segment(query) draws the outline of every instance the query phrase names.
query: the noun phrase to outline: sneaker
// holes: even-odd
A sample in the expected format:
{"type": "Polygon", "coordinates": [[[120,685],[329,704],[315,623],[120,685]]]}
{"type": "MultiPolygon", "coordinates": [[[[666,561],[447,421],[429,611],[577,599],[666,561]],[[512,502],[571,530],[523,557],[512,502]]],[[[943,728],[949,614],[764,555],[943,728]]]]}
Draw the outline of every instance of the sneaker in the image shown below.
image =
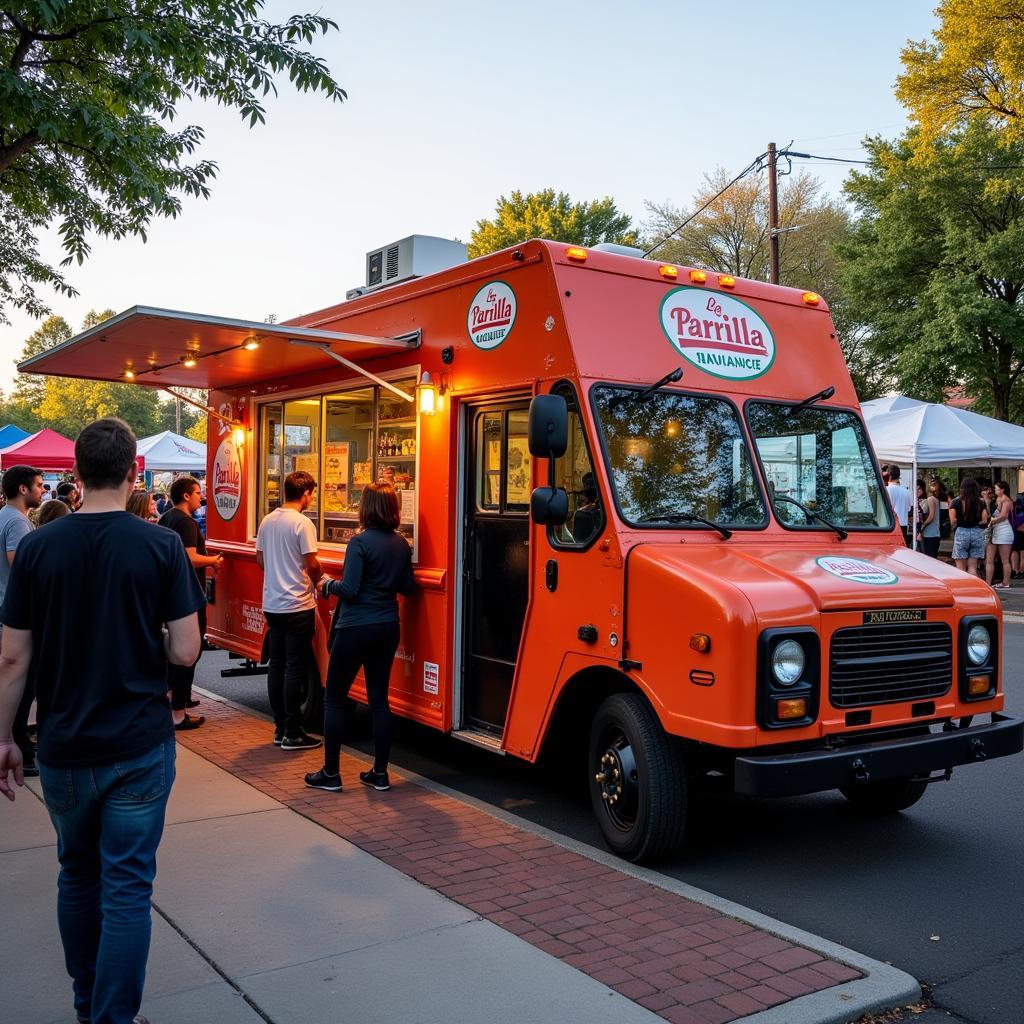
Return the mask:
{"type": "Polygon", "coordinates": [[[174,725],[175,731],[184,731],[197,729],[205,723],[205,716],[191,716],[186,713],[182,721],[174,725]]]}
{"type": "Polygon", "coordinates": [[[312,736],[304,732],[302,732],[295,736],[284,736],[280,745],[282,750],[287,750],[289,751],[311,749],[322,746],[323,740],[320,738],[312,736]]]}
{"type": "Polygon", "coordinates": [[[275,729],[273,740],[274,745],[280,747],[282,744],[284,737],[284,733],[283,729],[275,729]]]}
{"type": "Polygon", "coordinates": [[[389,777],[387,771],[379,772],[371,770],[359,773],[360,782],[373,788],[378,791],[386,791],[390,789],[389,777]]]}
{"type": "Polygon", "coordinates": [[[304,777],[306,787],[334,792],[340,792],[343,788],[340,774],[331,775],[321,769],[316,772],[307,774],[304,777]]]}
{"type": "Polygon", "coordinates": [[[199,706],[201,700],[195,699],[191,699],[186,702],[186,707],[190,709],[199,706]]]}

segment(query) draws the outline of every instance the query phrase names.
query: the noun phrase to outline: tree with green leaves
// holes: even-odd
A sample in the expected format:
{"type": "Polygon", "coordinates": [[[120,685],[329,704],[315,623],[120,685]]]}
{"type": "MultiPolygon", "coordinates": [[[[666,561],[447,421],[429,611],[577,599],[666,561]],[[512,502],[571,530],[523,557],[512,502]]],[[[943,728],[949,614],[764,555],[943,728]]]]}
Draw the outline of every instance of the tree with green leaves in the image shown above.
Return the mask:
{"type": "MultiPolygon", "coordinates": [[[[646,203],[650,217],[644,228],[651,239],[668,238],[651,253],[653,258],[677,264],[758,280],[768,280],[770,275],[768,178],[764,175],[750,176],[726,188],[732,176],[720,167],[708,175],[686,209],[670,203],[646,203]],[[690,220],[689,210],[708,206],[690,220]]],[[[849,308],[838,279],[836,245],[850,236],[853,220],[844,205],[824,194],[821,180],[804,172],[780,179],[779,202],[780,283],[817,292],[827,299],[839,339],[861,400],[877,397],[887,389],[889,380],[887,364],[865,348],[866,330],[849,308]]]]}
{"type": "Polygon", "coordinates": [[[320,14],[298,14],[279,24],[261,17],[262,0],[0,0],[0,323],[7,322],[5,307],[19,307],[38,317],[49,311],[36,289],[42,285],[68,295],[76,293],[62,271],[40,259],[38,231],[56,221],[66,257],[61,266],[87,258],[90,233],[115,238],[145,236],[152,218],[178,216],[184,196],[207,197],[218,167],[211,159],[195,159],[205,134],[200,126],[174,126],[178,104],[197,97],[235,109],[252,126],[265,120],[264,97],[276,91],[275,76],[286,75],[297,90],[319,92],[338,102],[346,97],[324,62],[305,48],[338,25],[320,14]]]}
{"type": "Polygon", "coordinates": [[[930,41],[910,42],[901,54],[904,71],[897,81],[896,94],[917,121],[920,130],[915,137],[919,155],[927,156],[933,143],[939,142],[973,122],[1000,130],[1007,142],[1024,142],[1024,0],[941,0],[935,12],[940,22],[930,41]]]}
{"type": "Polygon", "coordinates": [[[918,141],[915,129],[893,143],[875,137],[866,143],[871,163],[865,171],[852,173],[845,192],[861,216],[852,240],[841,247],[840,282],[853,314],[870,328],[869,349],[879,360],[893,360],[900,390],[921,398],[941,401],[946,387],[960,384],[982,407],[1003,420],[1020,415],[1020,381],[1024,368],[1024,172],[1003,170],[1007,164],[1024,164],[1024,142],[1009,144],[997,131],[977,122],[960,133],[933,144],[931,160],[916,160],[918,141]]]}
{"type": "Polygon", "coordinates": [[[567,193],[548,189],[523,195],[519,190],[498,198],[494,218],[479,220],[471,234],[468,250],[471,259],[534,238],[540,238],[584,246],[592,246],[601,242],[611,242],[632,246],[638,245],[639,236],[628,215],[619,211],[610,196],[588,202],[573,202],[567,193]]]}

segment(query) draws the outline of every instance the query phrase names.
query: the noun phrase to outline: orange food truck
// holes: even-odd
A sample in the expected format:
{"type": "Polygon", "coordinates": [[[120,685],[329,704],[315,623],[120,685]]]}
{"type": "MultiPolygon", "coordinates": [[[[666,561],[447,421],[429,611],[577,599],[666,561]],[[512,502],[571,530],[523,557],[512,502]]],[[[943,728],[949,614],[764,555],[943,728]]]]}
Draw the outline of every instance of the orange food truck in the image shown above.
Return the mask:
{"type": "MultiPolygon", "coordinates": [[[[642,259],[619,252],[535,240],[468,262],[458,244],[416,236],[368,255],[368,283],[344,302],[280,325],[136,307],[21,365],[23,371],[209,390],[208,546],[226,561],[209,586],[209,640],[254,662],[265,658],[265,629],[253,539],[260,520],[281,501],[284,475],[308,469],[320,484],[309,514],[318,528],[325,571],[340,576],[364,486],[378,478],[392,481],[401,499],[401,531],[412,546],[417,592],[401,603],[402,639],[389,691],[395,713],[491,750],[531,761],[552,750],[586,774],[596,816],[610,849],[634,861],[650,861],[675,850],[684,835],[689,789],[710,775],[725,776],[743,795],[784,796],[836,789],[868,812],[906,809],[955,767],[1021,751],[1024,722],[1002,715],[1000,602],[984,582],[906,547],[895,523],[826,303],[812,293],[642,259]]],[[[318,725],[322,698],[316,668],[307,701],[310,725],[318,725]]]]}

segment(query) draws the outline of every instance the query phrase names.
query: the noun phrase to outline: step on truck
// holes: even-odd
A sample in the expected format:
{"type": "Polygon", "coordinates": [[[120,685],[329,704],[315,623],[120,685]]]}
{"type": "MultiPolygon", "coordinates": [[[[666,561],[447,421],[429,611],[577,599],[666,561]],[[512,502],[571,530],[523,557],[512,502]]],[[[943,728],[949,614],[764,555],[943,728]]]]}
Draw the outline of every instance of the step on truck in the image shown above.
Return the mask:
{"type": "MultiPolygon", "coordinates": [[[[1021,751],[1024,724],[1003,714],[1001,611],[997,596],[980,580],[906,547],[891,509],[825,300],[812,293],[592,248],[533,240],[466,263],[458,244],[416,235],[367,254],[367,282],[337,304],[279,325],[137,306],[22,364],[21,370],[209,392],[208,549],[224,555],[224,569],[208,583],[209,640],[256,663],[267,655],[254,538],[261,519],[281,502],[285,475],[307,469],[320,485],[310,509],[327,573],[341,574],[363,487],[387,479],[399,491],[402,533],[412,547],[417,589],[401,606],[402,639],[390,683],[394,713],[502,754],[533,761],[550,752],[584,778],[608,847],[634,862],[666,857],[683,841],[690,792],[710,776],[727,779],[738,793],[767,798],[838,789],[856,807],[879,814],[907,809],[955,769],[1021,751]]],[[[307,697],[308,725],[319,726],[324,658],[318,649],[307,697]]],[[[321,635],[332,609],[321,603],[321,635]]]]}

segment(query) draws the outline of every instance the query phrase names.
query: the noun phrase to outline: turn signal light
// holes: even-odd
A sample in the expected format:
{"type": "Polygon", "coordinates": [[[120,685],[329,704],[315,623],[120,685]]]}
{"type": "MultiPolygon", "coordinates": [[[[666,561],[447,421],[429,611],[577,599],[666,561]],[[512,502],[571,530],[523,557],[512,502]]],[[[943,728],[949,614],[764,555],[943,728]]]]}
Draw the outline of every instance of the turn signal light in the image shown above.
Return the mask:
{"type": "Polygon", "coordinates": [[[720,286],[730,288],[734,288],[736,283],[735,278],[730,275],[719,275],[718,281],[720,286]]]}
{"type": "Polygon", "coordinates": [[[661,265],[659,268],[659,273],[663,278],[672,279],[676,279],[678,276],[678,271],[676,267],[669,265],[661,265]]]}
{"type": "Polygon", "coordinates": [[[709,635],[701,633],[696,633],[691,636],[689,643],[690,648],[697,652],[704,653],[709,652],[711,645],[711,639],[709,635]]]}
{"type": "Polygon", "coordinates": [[[811,292],[804,292],[802,295],[802,300],[805,304],[815,306],[819,304],[821,300],[818,294],[811,292]]]}
{"type": "Polygon", "coordinates": [[[581,262],[587,260],[587,250],[581,247],[569,247],[566,251],[566,255],[569,259],[581,262]]]}
{"type": "Polygon", "coordinates": [[[689,278],[692,283],[701,284],[705,284],[707,280],[707,272],[700,270],[689,270],[689,278]]]}
{"type": "Polygon", "coordinates": [[[970,677],[968,681],[968,691],[971,696],[980,696],[988,692],[990,688],[990,680],[988,675],[970,677]]]}
{"type": "Polygon", "coordinates": [[[798,719],[806,717],[807,711],[805,698],[792,698],[778,701],[776,705],[776,715],[779,720],[787,720],[798,719]]]}

